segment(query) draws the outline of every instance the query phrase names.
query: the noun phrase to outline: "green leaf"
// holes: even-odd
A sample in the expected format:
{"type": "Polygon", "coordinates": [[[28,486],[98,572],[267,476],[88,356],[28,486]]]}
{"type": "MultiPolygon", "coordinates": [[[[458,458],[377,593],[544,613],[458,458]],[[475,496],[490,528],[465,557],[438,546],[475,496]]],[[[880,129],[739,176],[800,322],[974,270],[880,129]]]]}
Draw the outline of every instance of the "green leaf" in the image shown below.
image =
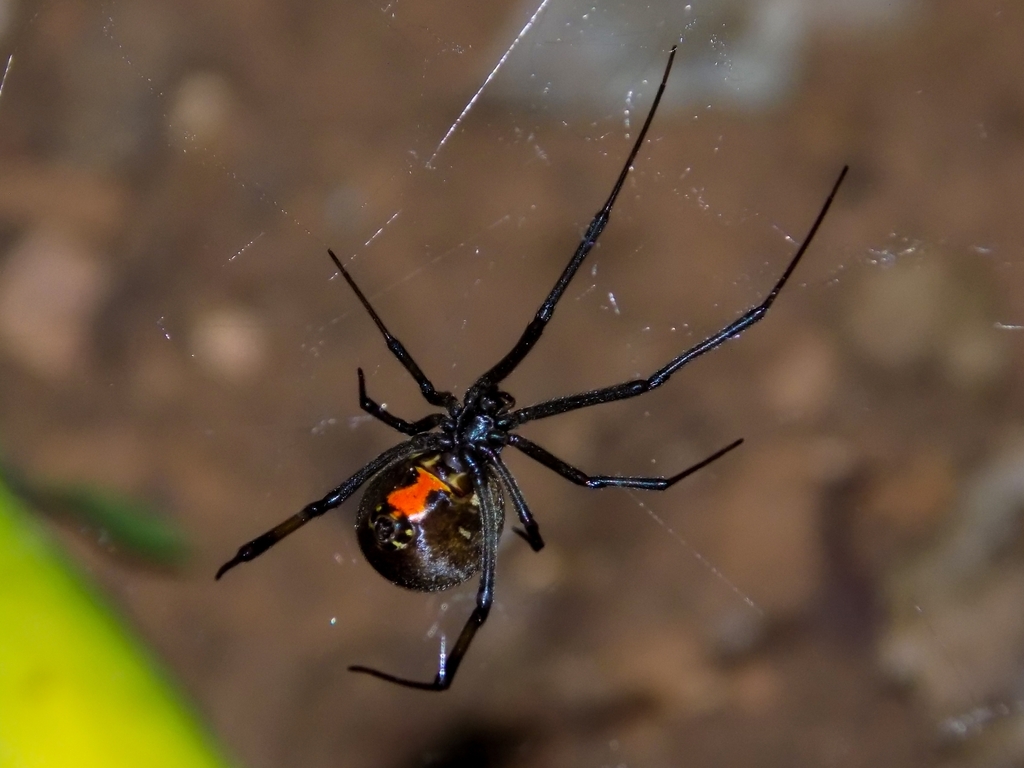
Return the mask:
{"type": "Polygon", "coordinates": [[[172,565],[182,562],[187,552],[184,536],[173,523],[157,516],[148,508],[126,497],[82,485],[55,485],[35,487],[31,496],[48,509],[69,515],[99,532],[117,547],[148,562],[161,565],[172,565]]]}
{"type": "Polygon", "coordinates": [[[40,528],[4,486],[0,485],[0,768],[222,768],[227,765],[218,754],[210,738],[143,649],[69,567],[40,528]]]}

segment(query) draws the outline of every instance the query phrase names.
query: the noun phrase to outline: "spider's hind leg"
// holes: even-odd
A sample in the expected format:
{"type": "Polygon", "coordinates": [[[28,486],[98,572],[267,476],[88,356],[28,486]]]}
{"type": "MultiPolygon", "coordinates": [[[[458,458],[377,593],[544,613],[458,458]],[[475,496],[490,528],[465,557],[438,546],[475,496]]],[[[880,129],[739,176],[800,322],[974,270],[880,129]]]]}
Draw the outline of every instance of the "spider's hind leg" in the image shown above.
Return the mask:
{"type": "Polygon", "coordinates": [[[414,422],[407,421],[390,413],[381,405],[369,397],[366,392],[364,372],[359,367],[358,371],[360,408],[367,413],[400,432],[409,436],[415,436],[428,431],[439,425],[445,417],[442,413],[431,414],[414,422]]]}
{"type": "Polygon", "coordinates": [[[476,488],[481,498],[481,508],[483,540],[481,547],[480,580],[475,608],[463,627],[450,654],[446,656],[442,653],[437,674],[433,681],[425,682],[406,679],[368,667],[359,665],[350,666],[348,671],[366,674],[402,686],[415,689],[440,692],[449,689],[465,654],[468,650],[477,631],[487,620],[493,601],[495,571],[501,516],[484,468],[479,461],[479,456],[464,456],[472,471],[476,488]]]}
{"type": "Polygon", "coordinates": [[[670,477],[588,475],[580,470],[555,456],[540,446],[518,435],[509,435],[509,443],[537,462],[547,467],[575,484],[590,488],[623,487],[647,490],[665,490],[686,477],[707,466],[742,444],[743,439],[739,439],[719,450],[697,463],[670,477]]]}
{"type": "Polygon", "coordinates": [[[544,540],[541,536],[541,527],[530,512],[519,486],[509,469],[497,454],[487,449],[482,452],[487,458],[488,463],[495,469],[502,484],[512,501],[512,505],[515,509],[516,516],[522,524],[521,528],[513,527],[511,532],[528,544],[530,549],[539,552],[544,548],[544,540]]]}
{"type": "MultiPolygon", "coordinates": [[[[545,544],[539,532],[539,527],[530,515],[530,524],[521,529],[516,527],[512,528],[513,533],[517,535],[529,544],[529,545],[534,552],[538,552],[542,550],[545,544]]],[[[529,514],[528,510],[525,511],[529,514]]]]}
{"type": "Polygon", "coordinates": [[[514,477],[497,454],[488,451],[487,454],[492,466],[497,472],[504,488],[511,499],[523,528],[512,527],[513,532],[526,541],[534,552],[539,552],[545,545],[537,524],[530,511],[514,477]]]}

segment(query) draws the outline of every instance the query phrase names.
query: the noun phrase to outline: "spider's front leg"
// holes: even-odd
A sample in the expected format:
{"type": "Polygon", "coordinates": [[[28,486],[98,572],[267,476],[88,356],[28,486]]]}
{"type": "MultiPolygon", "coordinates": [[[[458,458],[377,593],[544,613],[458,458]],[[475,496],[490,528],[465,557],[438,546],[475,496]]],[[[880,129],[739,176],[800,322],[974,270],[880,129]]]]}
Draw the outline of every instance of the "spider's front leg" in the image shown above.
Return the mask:
{"type": "Polygon", "coordinates": [[[750,309],[737,319],[681,354],[646,379],[638,379],[573,395],[556,398],[514,411],[503,418],[501,425],[504,429],[509,430],[529,421],[546,418],[579,409],[640,396],[665,384],[673,374],[693,360],[717,348],[730,339],[735,338],[765,317],[767,313],[788,281],[806,252],[823,222],[849,169],[844,166],[807,234],[781,276],[760,303],[750,309]]]}
{"type": "Polygon", "coordinates": [[[407,436],[415,436],[431,430],[440,424],[446,418],[444,413],[434,413],[412,423],[390,413],[382,406],[367,395],[363,370],[359,367],[358,373],[360,409],[407,436]]]}
{"type": "Polygon", "coordinates": [[[452,393],[445,391],[438,391],[422,371],[404,346],[387,328],[368,300],[332,250],[328,248],[328,254],[367,312],[382,334],[389,349],[416,382],[423,396],[429,404],[450,409],[457,404],[457,400],[452,393]]]}
{"type": "Polygon", "coordinates": [[[556,306],[584,260],[596,244],[609,221],[612,209],[647,135],[665,90],[677,49],[674,45],[671,50],[658,88],[645,120],[607,200],[592,220],[572,257],[546,298],[512,349],[497,363],[477,380],[469,392],[481,392],[498,384],[510,375],[523,360],[540,338],[552,316],[556,306]]]}

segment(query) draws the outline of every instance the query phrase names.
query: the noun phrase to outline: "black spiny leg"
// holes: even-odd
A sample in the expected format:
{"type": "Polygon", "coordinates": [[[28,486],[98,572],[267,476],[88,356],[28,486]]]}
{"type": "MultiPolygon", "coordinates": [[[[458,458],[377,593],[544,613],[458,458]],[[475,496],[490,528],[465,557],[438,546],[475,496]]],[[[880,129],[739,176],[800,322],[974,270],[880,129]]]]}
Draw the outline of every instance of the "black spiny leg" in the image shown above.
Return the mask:
{"type": "Polygon", "coordinates": [[[399,340],[390,333],[367,299],[331,249],[327,249],[330,257],[375,323],[382,334],[389,349],[414,379],[417,383],[422,394],[429,404],[439,407],[451,408],[458,402],[454,395],[448,391],[439,392],[425,375],[399,340]]]}
{"type": "Polygon", "coordinates": [[[467,402],[473,401],[473,394],[484,391],[497,384],[510,375],[539,339],[551,317],[558,302],[584,260],[597,242],[609,220],[612,209],[647,134],[665,89],[676,51],[673,45],[663,76],[648,114],[628,157],[608,198],[587,229],[573,256],[549,294],[513,348],[495,365],[478,379],[465,398],[467,402]]]}
{"type": "Polygon", "coordinates": [[[366,674],[401,686],[428,691],[442,691],[449,688],[461,663],[477,631],[486,621],[493,601],[495,570],[498,542],[501,532],[499,528],[500,514],[483,466],[471,455],[463,455],[466,462],[471,468],[477,492],[480,494],[483,538],[481,557],[481,574],[476,606],[463,628],[451,652],[446,658],[442,655],[437,675],[432,682],[423,682],[410,680],[360,665],[350,666],[349,671],[366,674]]]}
{"type": "Polygon", "coordinates": [[[309,504],[300,511],[268,531],[240,547],[235,556],[219,568],[215,578],[219,580],[227,571],[244,562],[253,560],[287,536],[313,519],[340,505],[360,487],[363,483],[383,468],[416,452],[437,447],[440,441],[438,435],[426,435],[417,439],[413,439],[385,451],[320,500],[309,504]]]}
{"type": "Polygon", "coordinates": [[[400,432],[409,436],[414,436],[430,430],[439,425],[446,416],[441,413],[431,414],[414,422],[409,422],[388,412],[379,404],[366,394],[365,381],[363,370],[358,368],[359,391],[360,405],[361,409],[384,423],[400,432]]]}
{"type": "Polygon", "coordinates": [[[527,455],[575,484],[590,488],[617,487],[637,488],[647,490],[665,490],[686,477],[707,466],[742,444],[743,439],[739,439],[679,473],[670,477],[616,476],[588,475],[558,458],[540,446],[518,435],[509,435],[509,443],[527,455]]]}
{"type": "Polygon", "coordinates": [[[561,414],[569,411],[638,396],[664,384],[672,374],[694,359],[718,347],[726,341],[739,335],[764,317],[791,276],[812,241],[827,213],[848,170],[848,166],[844,166],[812,226],[782,275],[761,303],[749,310],[736,320],[683,353],[646,379],[635,380],[575,395],[557,398],[512,412],[501,420],[501,428],[511,429],[525,422],[561,414]]]}
{"type": "Polygon", "coordinates": [[[512,501],[523,528],[512,527],[513,532],[525,540],[534,552],[539,552],[544,546],[544,542],[541,536],[538,525],[533,517],[519,488],[513,476],[498,454],[489,450],[485,453],[491,465],[497,472],[505,489],[512,501]]]}

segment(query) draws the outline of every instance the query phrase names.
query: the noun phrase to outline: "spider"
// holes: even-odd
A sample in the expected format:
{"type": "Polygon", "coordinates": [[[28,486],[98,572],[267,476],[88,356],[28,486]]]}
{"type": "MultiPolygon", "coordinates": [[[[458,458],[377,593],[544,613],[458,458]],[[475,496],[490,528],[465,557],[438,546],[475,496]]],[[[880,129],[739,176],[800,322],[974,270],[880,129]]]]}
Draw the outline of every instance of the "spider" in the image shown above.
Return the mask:
{"type": "Polygon", "coordinates": [[[740,438],[677,474],[667,477],[588,475],[514,431],[525,423],[596,405],[640,396],[663,385],[684,365],[737,336],[764,317],[793,272],[819,228],[849,168],[844,167],[802,244],[764,300],[728,325],[682,353],[646,379],[633,380],[516,409],[513,396],[499,387],[538,342],[565,290],[609,221],[610,213],[645,138],[666,87],[676,51],[673,47],[648,115],[609,196],[588,227],[570,261],[513,348],[469,387],[461,401],[451,392],[437,390],[400,341],[388,329],[336,255],[328,250],[331,259],[383,336],[390,351],[411,375],[428,404],[443,409],[412,422],[398,417],[368,396],[363,371],[358,369],[360,409],[410,438],[382,453],[326,495],[243,546],[215,575],[218,580],[232,567],[255,558],[311,520],[342,504],[368,481],[354,524],[360,548],[370,564],[388,580],[407,589],[429,592],[451,588],[480,573],[476,604],[447,659],[443,652],[433,681],[410,680],[364,666],[350,666],[349,671],[367,674],[401,686],[432,691],[448,690],[476,633],[486,621],[493,601],[497,550],[504,523],[505,501],[509,500],[523,528],[512,528],[536,552],[545,546],[540,531],[516,481],[500,455],[509,445],[575,484],[590,488],[621,487],[663,491],[740,446],[740,438]]]}

